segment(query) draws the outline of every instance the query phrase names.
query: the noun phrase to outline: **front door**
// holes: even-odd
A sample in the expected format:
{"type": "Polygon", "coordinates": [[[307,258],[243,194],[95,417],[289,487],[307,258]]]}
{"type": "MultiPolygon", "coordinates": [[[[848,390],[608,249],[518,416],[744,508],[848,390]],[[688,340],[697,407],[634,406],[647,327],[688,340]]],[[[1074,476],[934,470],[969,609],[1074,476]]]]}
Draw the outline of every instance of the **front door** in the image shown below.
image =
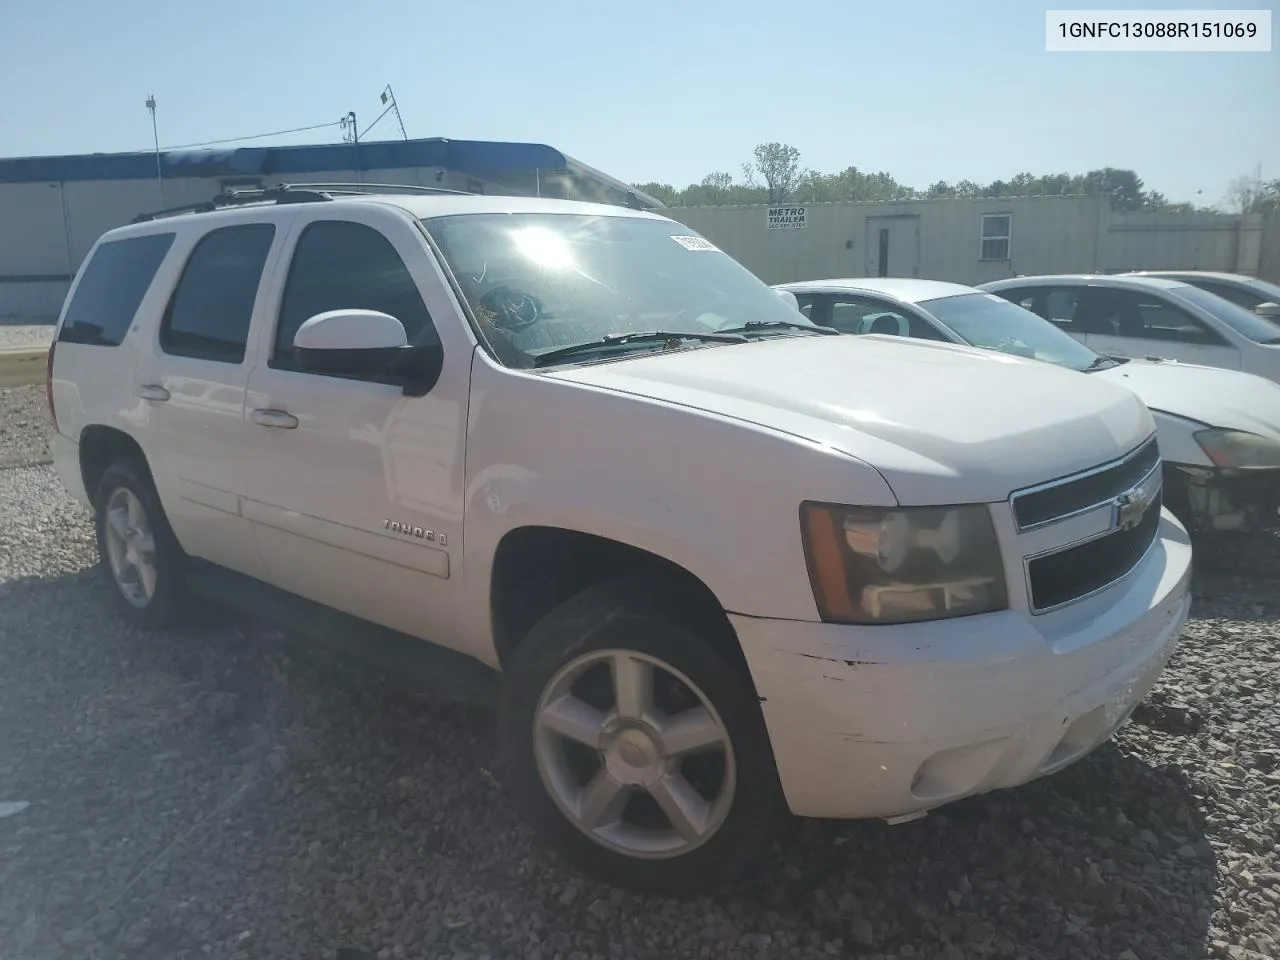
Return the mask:
{"type": "Polygon", "coordinates": [[[918,216],[869,217],[866,221],[866,252],[865,275],[875,277],[918,277],[920,264],[920,229],[918,216]]]}
{"type": "Polygon", "coordinates": [[[1075,287],[1077,300],[1074,312],[1074,325],[1085,332],[1087,345],[1098,354],[1138,358],[1153,357],[1238,370],[1241,362],[1239,350],[1191,314],[1161,297],[1141,291],[1095,286],[1075,287]]]}
{"type": "Polygon", "coordinates": [[[251,448],[245,508],[272,584],[370,621],[448,646],[458,646],[458,627],[450,612],[460,609],[465,434],[471,351],[460,321],[438,327],[432,318],[454,310],[435,264],[413,224],[386,209],[371,205],[340,220],[324,220],[322,210],[309,211],[294,232],[275,322],[265,326],[261,349],[263,360],[250,375],[246,412],[256,439],[251,448]],[[407,398],[395,385],[306,372],[295,363],[292,336],[306,319],[322,312],[345,308],[380,310],[401,320],[411,344],[443,343],[443,374],[428,396],[407,398]]]}

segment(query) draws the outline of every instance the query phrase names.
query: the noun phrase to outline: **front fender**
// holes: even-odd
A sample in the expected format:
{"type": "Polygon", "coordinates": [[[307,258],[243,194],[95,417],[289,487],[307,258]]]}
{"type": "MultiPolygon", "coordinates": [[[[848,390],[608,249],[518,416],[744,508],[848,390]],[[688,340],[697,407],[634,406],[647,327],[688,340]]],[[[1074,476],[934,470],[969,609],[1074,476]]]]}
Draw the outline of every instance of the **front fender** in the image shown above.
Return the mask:
{"type": "Polygon", "coordinates": [[[726,611],[741,615],[817,621],[818,616],[800,538],[799,507],[807,499],[893,507],[897,503],[883,478],[863,463],[806,439],[679,405],[497,367],[478,357],[474,371],[468,434],[464,563],[470,616],[488,624],[490,576],[498,545],[508,532],[526,526],[546,526],[595,535],[652,553],[682,567],[706,585],[726,611]]]}

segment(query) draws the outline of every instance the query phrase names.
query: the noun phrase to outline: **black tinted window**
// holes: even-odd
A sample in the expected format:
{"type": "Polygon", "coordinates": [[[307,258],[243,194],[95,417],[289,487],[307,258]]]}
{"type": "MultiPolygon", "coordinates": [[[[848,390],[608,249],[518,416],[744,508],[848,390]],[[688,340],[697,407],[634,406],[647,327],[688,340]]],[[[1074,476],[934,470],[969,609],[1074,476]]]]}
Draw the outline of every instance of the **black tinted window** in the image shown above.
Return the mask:
{"type": "Polygon", "coordinates": [[[1264,297],[1251,293],[1247,288],[1235,287],[1224,284],[1196,279],[1187,283],[1200,288],[1249,310],[1253,310],[1258,304],[1264,302],[1264,297]]]}
{"type": "Polygon", "coordinates": [[[378,231],[362,224],[338,221],[319,221],[308,226],[300,237],[292,261],[282,303],[271,366],[292,367],[293,339],[301,324],[316,314],[341,309],[362,309],[382,312],[397,318],[403,325],[410,345],[428,345],[438,343],[436,332],[413,278],[390,242],[378,231]]]}
{"type": "Polygon", "coordinates": [[[84,271],[68,309],[59,337],[60,341],[113,347],[122,342],[141,302],[174,239],[173,233],[142,236],[105,243],[99,246],[84,271]]]}
{"type": "Polygon", "coordinates": [[[1073,317],[1075,330],[1090,334],[1197,344],[1219,344],[1223,342],[1220,336],[1186,312],[1157,296],[1126,289],[1088,286],[1080,290],[1073,317]]]}
{"type": "Polygon", "coordinates": [[[172,297],[160,331],[161,346],[167,353],[238,364],[243,360],[254,305],[267,255],[272,243],[275,227],[269,224],[253,224],[219,229],[205,236],[193,250],[172,297]]]}

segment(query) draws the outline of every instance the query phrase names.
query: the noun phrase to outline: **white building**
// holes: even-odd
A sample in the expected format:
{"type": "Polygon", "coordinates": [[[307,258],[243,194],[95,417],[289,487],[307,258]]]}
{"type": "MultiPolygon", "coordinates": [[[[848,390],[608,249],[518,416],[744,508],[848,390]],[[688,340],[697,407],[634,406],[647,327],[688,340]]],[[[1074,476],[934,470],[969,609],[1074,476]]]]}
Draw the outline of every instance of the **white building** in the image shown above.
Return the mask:
{"type": "MultiPolygon", "coordinates": [[[[1117,272],[1140,269],[1203,269],[1258,275],[1264,259],[1264,221],[1262,215],[1115,213],[1103,198],[1057,197],[946,199],[893,202],[835,202],[807,204],[664,208],[661,212],[696,229],[769,283],[836,277],[908,276],[975,284],[1016,275],[1067,272],[1117,272]]],[[[1280,217],[1266,225],[1268,251],[1280,243],[1280,217]]]]}
{"type": "Polygon", "coordinates": [[[540,144],[424,139],[287,147],[258,147],[161,153],[137,153],[0,159],[0,317],[38,321],[56,318],[75,270],[101,234],[146,212],[205,201],[230,188],[324,181],[411,184],[486,193],[569,197],[643,207],[662,206],[659,201],[550,147],[540,144]]]}

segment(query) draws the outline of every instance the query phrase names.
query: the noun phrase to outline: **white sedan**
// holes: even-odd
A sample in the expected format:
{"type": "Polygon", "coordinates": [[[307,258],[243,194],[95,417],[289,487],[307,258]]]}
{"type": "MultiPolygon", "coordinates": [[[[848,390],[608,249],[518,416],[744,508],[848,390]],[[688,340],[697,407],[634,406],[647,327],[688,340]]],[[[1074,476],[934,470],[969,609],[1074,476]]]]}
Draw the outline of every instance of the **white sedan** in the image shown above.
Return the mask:
{"type": "Polygon", "coordinates": [[[1189,284],[1214,294],[1253,312],[1280,325],[1280,285],[1254,277],[1236,274],[1204,271],[1136,271],[1127,275],[1156,277],[1189,284]]]}
{"type": "Polygon", "coordinates": [[[1280,383],[1280,327],[1248,310],[1196,286],[1167,279],[1128,275],[1060,275],[1019,277],[982,284],[978,287],[1032,310],[1095,351],[1109,356],[1163,358],[1252,373],[1280,383]]]}
{"type": "Polygon", "coordinates": [[[1164,502],[1189,527],[1200,532],[1280,528],[1280,386],[1258,376],[1171,361],[1129,359],[1099,354],[1030,311],[981,289],[937,281],[891,278],[852,278],[776,285],[812,322],[852,334],[885,334],[960,343],[1052,363],[1118,382],[1134,391],[1153,412],[1164,462],[1164,502]]]}

